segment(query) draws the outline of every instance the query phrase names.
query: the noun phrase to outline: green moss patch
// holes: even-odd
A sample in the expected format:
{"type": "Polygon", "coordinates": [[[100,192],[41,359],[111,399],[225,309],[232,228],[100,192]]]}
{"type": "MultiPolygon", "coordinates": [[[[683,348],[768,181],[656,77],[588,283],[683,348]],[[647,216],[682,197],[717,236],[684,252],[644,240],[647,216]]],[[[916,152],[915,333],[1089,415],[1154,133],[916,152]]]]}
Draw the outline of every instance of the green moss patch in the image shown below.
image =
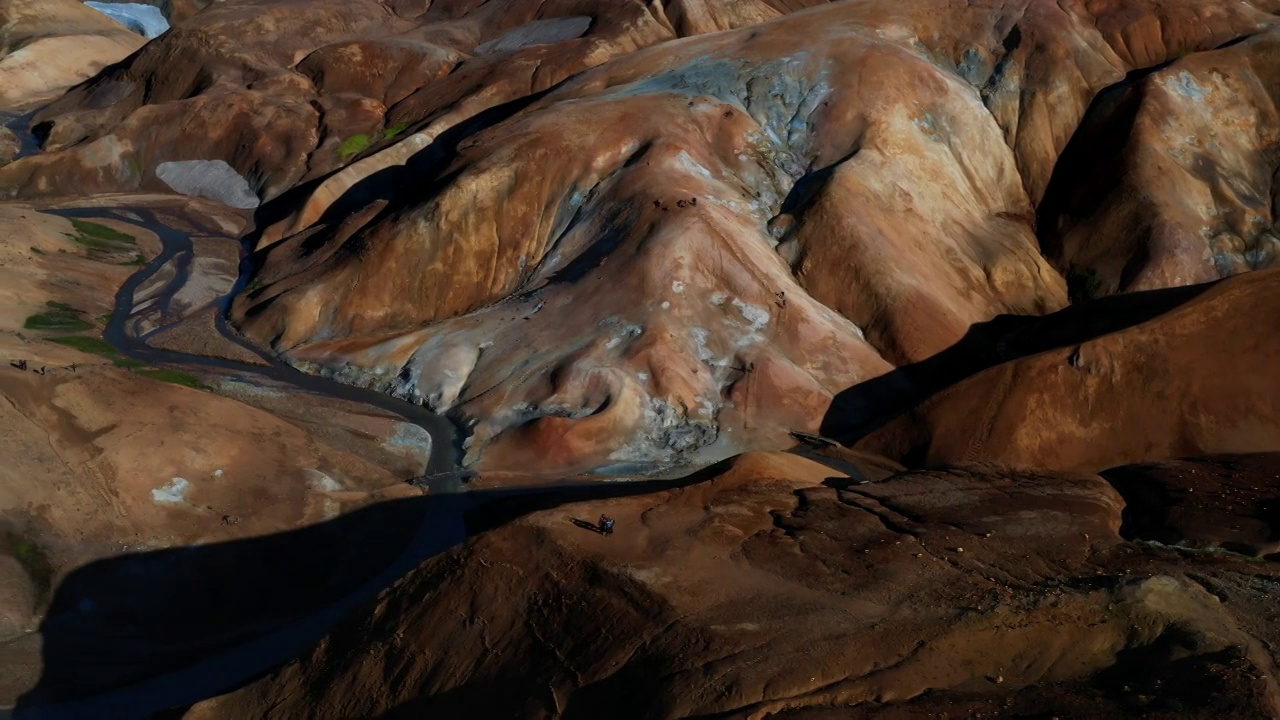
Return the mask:
{"type": "Polygon", "coordinates": [[[72,308],[58,304],[50,303],[55,306],[48,311],[29,316],[24,323],[24,328],[30,330],[71,331],[70,332],[85,330],[92,328],[91,324],[81,318],[79,312],[72,308]]]}
{"type": "Polygon", "coordinates": [[[392,139],[402,134],[409,126],[409,122],[400,122],[386,128],[384,131],[382,136],[384,140],[392,139]]]}
{"type": "Polygon", "coordinates": [[[76,231],[83,235],[106,242],[136,244],[135,238],[128,234],[98,223],[77,219],[71,219],[70,221],[76,231]]]}
{"type": "Polygon", "coordinates": [[[51,341],[86,353],[98,355],[109,359],[118,367],[133,369],[146,367],[146,363],[124,356],[113,346],[101,338],[76,335],[50,338],[51,341]]]}
{"type": "Polygon", "coordinates": [[[340,159],[345,162],[364,151],[370,145],[371,141],[370,137],[366,134],[358,134],[347,138],[338,146],[337,151],[340,159]]]}
{"type": "Polygon", "coordinates": [[[3,539],[9,554],[17,560],[31,580],[35,590],[35,609],[42,607],[49,600],[54,574],[54,568],[45,549],[33,539],[10,532],[5,534],[3,539]]]}
{"type": "Polygon", "coordinates": [[[161,381],[201,390],[209,390],[197,377],[184,372],[166,369],[143,369],[135,371],[140,375],[161,381]]]}
{"type": "Polygon", "coordinates": [[[78,219],[70,219],[71,224],[76,232],[72,234],[65,234],[70,240],[94,253],[114,254],[119,253],[136,254],[136,239],[131,235],[97,223],[78,219]]]}

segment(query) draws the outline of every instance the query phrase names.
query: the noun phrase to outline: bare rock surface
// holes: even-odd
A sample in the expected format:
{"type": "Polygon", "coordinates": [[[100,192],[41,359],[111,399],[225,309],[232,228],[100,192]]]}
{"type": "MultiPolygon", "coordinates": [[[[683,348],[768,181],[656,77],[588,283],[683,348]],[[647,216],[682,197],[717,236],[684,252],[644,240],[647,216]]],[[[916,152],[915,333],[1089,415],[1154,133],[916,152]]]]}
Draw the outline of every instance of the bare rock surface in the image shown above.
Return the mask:
{"type": "MultiPolygon", "coordinates": [[[[928,464],[981,460],[1022,467],[1096,471],[1120,465],[1202,455],[1275,451],[1280,431],[1280,386],[1254,363],[1280,355],[1276,334],[1256,332],[1257,322],[1270,323],[1280,301],[1275,269],[1236,277],[1212,285],[1108,298],[1108,302],[1074,307],[1035,325],[1010,321],[973,331],[970,344],[997,358],[1001,349],[1014,358],[950,385],[860,441],[857,447],[913,463],[928,464]]],[[[951,361],[963,366],[963,349],[905,372],[898,380],[928,384],[930,376],[951,361]]],[[[829,416],[828,431],[839,436],[842,424],[837,410],[829,416]]],[[[852,403],[872,388],[854,389],[843,402],[852,403]]]]}
{"type": "Polygon", "coordinates": [[[532,514],[423,565],[333,633],[315,651],[247,688],[193,709],[191,718],[232,716],[401,717],[469,712],[518,717],[589,717],[608,711],[626,717],[925,717],[930,708],[966,708],[1012,717],[1017,704],[1048,715],[1126,707],[1129,712],[1266,716],[1276,712],[1272,654],[1252,632],[1267,615],[1258,607],[1277,571],[1225,555],[1189,555],[1121,540],[1122,496],[1098,476],[1026,473],[984,465],[908,474],[862,485],[798,457],[746,455],[710,480],[665,493],[566,506],[532,514]],[[617,519],[615,534],[606,537],[580,528],[603,512],[617,519]],[[1162,677],[1202,686],[1203,692],[1160,687],[1162,677]]]}
{"type": "Polygon", "coordinates": [[[1280,237],[1274,229],[1272,180],[1278,131],[1276,60],[1280,36],[1267,32],[1244,36],[1213,51],[1190,54],[1161,67],[1135,75],[1098,96],[1056,170],[1054,200],[1041,208],[1042,242],[1047,253],[1066,274],[1078,297],[1189,284],[1273,266],[1280,260],[1280,237]]]}

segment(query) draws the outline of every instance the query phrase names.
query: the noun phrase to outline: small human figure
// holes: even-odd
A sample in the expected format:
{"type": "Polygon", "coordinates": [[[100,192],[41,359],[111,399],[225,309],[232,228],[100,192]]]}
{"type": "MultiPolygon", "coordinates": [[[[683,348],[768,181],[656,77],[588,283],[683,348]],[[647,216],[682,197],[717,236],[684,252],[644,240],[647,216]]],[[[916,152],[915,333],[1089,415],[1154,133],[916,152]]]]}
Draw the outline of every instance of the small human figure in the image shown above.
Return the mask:
{"type": "Polygon", "coordinates": [[[11,366],[24,371],[28,369],[28,365],[26,360],[17,360],[11,362],[11,366]]]}
{"type": "Polygon", "coordinates": [[[614,529],[615,519],[609,517],[605,515],[601,515],[599,524],[600,532],[604,535],[611,535],[614,529]]]}

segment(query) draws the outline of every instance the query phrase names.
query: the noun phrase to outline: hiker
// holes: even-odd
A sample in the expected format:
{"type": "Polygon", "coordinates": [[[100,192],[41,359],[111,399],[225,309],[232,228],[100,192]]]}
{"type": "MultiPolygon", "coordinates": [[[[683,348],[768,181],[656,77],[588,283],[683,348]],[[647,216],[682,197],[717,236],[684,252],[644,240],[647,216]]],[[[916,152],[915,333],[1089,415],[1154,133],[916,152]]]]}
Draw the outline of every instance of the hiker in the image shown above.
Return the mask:
{"type": "Polygon", "coordinates": [[[16,360],[9,363],[14,367],[20,370],[24,370],[24,371],[28,369],[27,360],[16,360]]]}
{"type": "Polygon", "coordinates": [[[601,515],[599,525],[600,532],[604,535],[611,535],[613,531],[615,520],[605,515],[601,515]]]}

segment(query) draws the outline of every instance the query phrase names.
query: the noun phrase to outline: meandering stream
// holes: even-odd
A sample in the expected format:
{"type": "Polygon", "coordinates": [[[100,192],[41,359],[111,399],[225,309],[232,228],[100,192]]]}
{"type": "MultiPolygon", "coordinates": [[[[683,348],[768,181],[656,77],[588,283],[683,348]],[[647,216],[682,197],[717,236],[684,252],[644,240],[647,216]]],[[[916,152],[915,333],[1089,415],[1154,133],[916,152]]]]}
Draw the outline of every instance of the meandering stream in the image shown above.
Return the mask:
{"type": "Polygon", "coordinates": [[[305,374],[243,340],[226,322],[226,309],[242,281],[218,299],[217,329],[226,340],[262,358],[266,366],[154,348],[146,340],[164,328],[153,330],[140,337],[130,331],[129,321],[135,313],[137,291],[168,265],[174,274],[154,296],[159,307],[166,309],[173,298],[192,278],[195,250],[191,235],[165,225],[151,208],[119,206],[107,208],[49,210],[52,214],[85,220],[104,219],[131,222],[155,234],[162,242],[162,251],[133,274],[117,291],[112,314],[103,337],[125,356],[149,363],[211,368],[291,386],[303,392],[321,395],[372,407],[394,414],[423,429],[431,438],[430,460],[422,472],[423,480],[418,483],[434,492],[454,492],[464,490],[463,481],[470,475],[460,468],[460,433],[451,421],[422,407],[376,391],[351,386],[327,378],[305,374]]]}

